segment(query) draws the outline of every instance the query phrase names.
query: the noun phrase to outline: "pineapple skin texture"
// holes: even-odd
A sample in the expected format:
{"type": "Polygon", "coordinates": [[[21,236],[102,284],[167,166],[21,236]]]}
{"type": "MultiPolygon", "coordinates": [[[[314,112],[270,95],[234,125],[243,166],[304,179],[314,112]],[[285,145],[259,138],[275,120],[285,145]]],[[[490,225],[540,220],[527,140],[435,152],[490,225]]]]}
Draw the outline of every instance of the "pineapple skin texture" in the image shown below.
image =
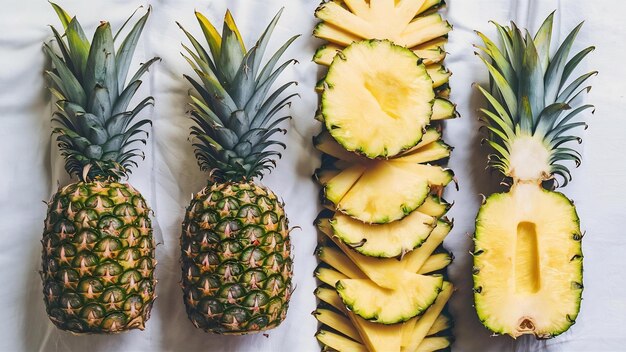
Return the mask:
{"type": "Polygon", "coordinates": [[[130,185],[116,182],[95,182],[76,182],[60,189],[50,200],[42,242],[42,275],[44,300],[47,313],[51,321],[59,328],[76,334],[95,333],[116,333],[134,329],[143,330],[156,297],[154,271],[156,265],[155,248],[148,206],[142,195],[130,185]]]}
{"type": "Polygon", "coordinates": [[[292,290],[292,268],[291,245],[287,218],[282,203],[272,191],[255,183],[242,181],[237,183],[213,183],[195,195],[187,209],[182,228],[181,243],[182,281],[183,297],[189,319],[196,327],[208,332],[220,334],[243,334],[254,333],[275,328],[285,319],[292,290]]]}

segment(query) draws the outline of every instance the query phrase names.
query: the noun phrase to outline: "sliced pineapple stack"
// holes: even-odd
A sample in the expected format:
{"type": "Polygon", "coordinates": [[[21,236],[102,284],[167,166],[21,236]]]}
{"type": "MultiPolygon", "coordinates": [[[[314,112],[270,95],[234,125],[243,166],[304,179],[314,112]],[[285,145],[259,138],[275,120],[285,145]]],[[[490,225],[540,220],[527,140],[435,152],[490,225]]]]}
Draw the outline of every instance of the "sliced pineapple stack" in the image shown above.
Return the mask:
{"type": "Polygon", "coordinates": [[[315,293],[320,303],[314,314],[322,326],[316,336],[326,350],[350,351],[435,351],[448,348],[452,342],[452,320],[445,309],[454,287],[447,281],[446,269],[453,257],[441,244],[453,227],[445,215],[451,206],[441,198],[444,187],[454,180],[453,172],[442,165],[453,149],[442,141],[440,121],[457,117],[455,106],[448,100],[450,72],[443,66],[447,34],[452,28],[437,11],[443,4],[443,0],[332,0],[321,4],[315,15],[321,20],[313,34],[329,42],[318,49],[314,56],[314,62],[328,67],[328,71],[316,88],[321,95],[320,108],[316,118],[323,124],[322,132],[314,138],[314,144],[322,153],[322,164],[313,177],[322,185],[321,200],[326,209],[317,217],[316,224],[322,235],[316,254],[321,262],[315,274],[321,283],[315,293]]]}

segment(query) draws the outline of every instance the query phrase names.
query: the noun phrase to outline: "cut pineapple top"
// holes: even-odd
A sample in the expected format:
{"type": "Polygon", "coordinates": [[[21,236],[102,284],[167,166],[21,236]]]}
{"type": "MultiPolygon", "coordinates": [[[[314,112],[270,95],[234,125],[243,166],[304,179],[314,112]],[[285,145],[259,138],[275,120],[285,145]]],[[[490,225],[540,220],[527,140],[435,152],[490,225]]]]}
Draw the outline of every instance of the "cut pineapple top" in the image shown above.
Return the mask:
{"type": "MultiPolygon", "coordinates": [[[[335,57],[325,78],[321,104],[321,111],[326,127],[331,134],[346,150],[359,152],[369,158],[390,157],[414,146],[421,140],[424,128],[429,124],[432,114],[435,95],[431,77],[419,58],[411,51],[388,41],[370,40],[352,44],[335,57]]],[[[440,72],[441,68],[434,68],[432,74],[440,72]]]]}

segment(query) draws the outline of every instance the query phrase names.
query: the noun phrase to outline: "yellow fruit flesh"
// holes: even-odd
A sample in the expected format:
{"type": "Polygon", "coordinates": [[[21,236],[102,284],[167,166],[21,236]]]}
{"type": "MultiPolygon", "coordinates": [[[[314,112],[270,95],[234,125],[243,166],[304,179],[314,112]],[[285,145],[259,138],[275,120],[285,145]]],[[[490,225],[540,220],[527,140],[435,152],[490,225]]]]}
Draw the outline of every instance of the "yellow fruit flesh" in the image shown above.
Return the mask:
{"type": "Polygon", "coordinates": [[[319,280],[329,285],[334,287],[338,281],[344,279],[348,279],[347,276],[333,269],[329,268],[322,268],[324,267],[316,269],[315,275],[319,280]]]}
{"type": "Polygon", "coordinates": [[[361,342],[360,338],[359,333],[355,328],[349,319],[344,316],[346,315],[339,314],[331,310],[318,308],[313,314],[318,321],[349,337],[357,342],[361,342]]]}
{"type": "Polygon", "coordinates": [[[340,250],[330,247],[321,247],[317,252],[320,259],[344,275],[350,278],[366,278],[366,275],[346,256],[340,250]]]}
{"type": "Polygon", "coordinates": [[[368,352],[365,346],[357,342],[338,334],[325,330],[321,330],[316,334],[316,338],[323,344],[337,351],[346,352],[368,352]]]}
{"type": "Polygon", "coordinates": [[[436,143],[431,143],[427,146],[423,147],[411,152],[403,154],[399,157],[393,160],[397,161],[415,163],[426,163],[436,161],[450,156],[451,148],[442,142],[438,142],[436,143]]]}
{"type": "Polygon", "coordinates": [[[582,275],[582,253],[580,247],[580,230],[575,209],[569,200],[561,194],[542,189],[538,184],[516,183],[508,193],[496,194],[490,197],[482,208],[477,219],[475,266],[478,271],[474,276],[476,308],[485,324],[495,330],[515,337],[525,334],[534,334],[538,336],[548,336],[568,328],[576,316],[580,302],[582,275]]]}
{"type": "Polygon", "coordinates": [[[427,274],[431,273],[435,271],[441,270],[448,266],[452,261],[452,257],[447,253],[440,253],[432,255],[426,260],[422,266],[418,271],[419,274],[427,274]]]}
{"type": "Polygon", "coordinates": [[[437,88],[442,86],[448,82],[451,75],[451,72],[441,65],[437,64],[426,66],[427,71],[433,83],[433,88],[437,88]]]}
{"type": "Polygon", "coordinates": [[[428,276],[404,272],[402,276],[403,284],[398,286],[394,290],[384,289],[377,285],[373,281],[365,279],[342,279],[337,282],[336,287],[343,301],[350,310],[362,317],[373,322],[385,324],[393,324],[405,321],[422,313],[435,302],[443,283],[442,276],[428,276]]]}
{"type": "MultiPolygon", "coordinates": [[[[432,82],[424,65],[417,65],[418,58],[410,51],[386,41],[355,43],[344,50],[341,55],[335,57],[326,77],[324,90],[322,97],[321,109],[327,129],[342,146],[349,151],[356,151],[370,158],[392,156],[412,147],[420,141],[424,129],[432,115],[432,102],[435,97],[432,82]]],[[[432,72],[438,72],[440,68],[434,67],[432,72]]]]}
{"type": "MultiPolygon", "coordinates": [[[[429,65],[439,63],[445,58],[446,54],[444,46],[448,40],[443,37],[431,41],[415,47],[411,49],[419,58],[423,60],[425,65],[429,65]]],[[[344,46],[328,43],[329,44],[322,45],[316,52],[314,56],[314,62],[321,65],[330,66],[334,57],[338,54],[337,53],[344,49],[344,46]]]]}
{"type": "Polygon", "coordinates": [[[442,311],[453,292],[453,286],[447,282],[443,282],[442,290],[432,306],[419,318],[410,320],[410,321],[404,324],[402,336],[402,344],[408,352],[416,350],[431,328],[442,311]]]}
{"type": "Polygon", "coordinates": [[[399,256],[411,251],[424,242],[435,226],[436,219],[420,212],[414,211],[409,215],[402,219],[388,224],[374,225],[369,225],[339,213],[337,213],[331,223],[335,235],[347,245],[362,254],[375,257],[382,257],[389,258],[399,256]]]}
{"type": "Polygon", "coordinates": [[[349,10],[342,7],[335,2],[328,2],[320,6],[316,12],[315,16],[324,22],[320,23],[326,26],[322,29],[318,28],[313,34],[318,37],[340,45],[348,45],[353,41],[364,39],[388,39],[400,45],[410,48],[425,43],[438,37],[446,35],[451,29],[450,25],[437,14],[433,14],[415,17],[438,3],[434,1],[404,1],[397,4],[392,0],[372,1],[369,5],[360,3],[358,5],[346,3],[349,10]],[[330,27],[334,31],[327,31],[330,27]]]}
{"type": "Polygon", "coordinates": [[[349,248],[334,236],[333,232],[328,219],[323,219],[318,224],[318,228],[340,248],[350,259],[354,263],[373,281],[378,285],[385,288],[392,289],[396,287],[402,283],[403,263],[395,259],[386,259],[370,257],[365,256],[354,251],[349,248]]]}
{"type": "MultiPolygon", "coordinates": [[[[374,163],[344,196],[337,202],[330,200],[337,205],[338,210],[359,220],[366,223],[387,223],[401,219],[423,204],[427,197],[431,185],[444,186],[452,180],[451,174],[439,167],[434,166],[405,163],[391,160],[374,163]]],[[[332,179],[327,187],[333,184],[332,179]]]]}
{"type": "Polygon", "coordinates": [[[428,238],[422,245],[421,247],[411,252],[404,257],[403,262],[405,270],[412,272],[418,272],[420,269],[438,246],[442,243],[444,239],[451,230],[451,225],[448,223],[440,220],[437,225],[428,238]]]}
{"type": "Polygon", "coordinates": [[[366,170],[364,166],[356,164],[343,171],[333,178],[327,183],[324,191],[327,199],[335,204],[336,204],[345,196],[364,173],[366,170]]]}
{"type": "Polygon", "coordinates": [[[401,347],[402,334],[398,324],[390,325],[379,324],[368,321],[362,318],[350,311],[348,311],[349,318],[358,331],[364,343],[367,347],[369,351],[376,352],[399,351],[401,347]]]}
{"type": "Polygon", "coordinates": [[[438,351],[446,348],[450,346],[451,342],[449,337],[427,337],[421,342],[416,351],[419,352],[429,352],[438,351]]]}

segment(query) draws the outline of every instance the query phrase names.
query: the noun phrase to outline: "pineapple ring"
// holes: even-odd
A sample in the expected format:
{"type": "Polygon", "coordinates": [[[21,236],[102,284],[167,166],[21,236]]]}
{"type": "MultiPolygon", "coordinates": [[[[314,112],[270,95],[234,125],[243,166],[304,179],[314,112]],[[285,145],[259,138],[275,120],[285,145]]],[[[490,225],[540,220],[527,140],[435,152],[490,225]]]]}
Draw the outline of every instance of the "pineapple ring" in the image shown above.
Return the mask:
{"type": "Polygon", "coordinates": [[[411,51],[388,41],[372,40],[354,43],[334,58],[325,80],[321,106],[321,111],[326,127],[332,136],[348,151],[355,151],[369,158],[391,157],[418,144],[422,138],[425,127],[430,123],[435,95],[432,80],[421,60],[411,51]]]}

